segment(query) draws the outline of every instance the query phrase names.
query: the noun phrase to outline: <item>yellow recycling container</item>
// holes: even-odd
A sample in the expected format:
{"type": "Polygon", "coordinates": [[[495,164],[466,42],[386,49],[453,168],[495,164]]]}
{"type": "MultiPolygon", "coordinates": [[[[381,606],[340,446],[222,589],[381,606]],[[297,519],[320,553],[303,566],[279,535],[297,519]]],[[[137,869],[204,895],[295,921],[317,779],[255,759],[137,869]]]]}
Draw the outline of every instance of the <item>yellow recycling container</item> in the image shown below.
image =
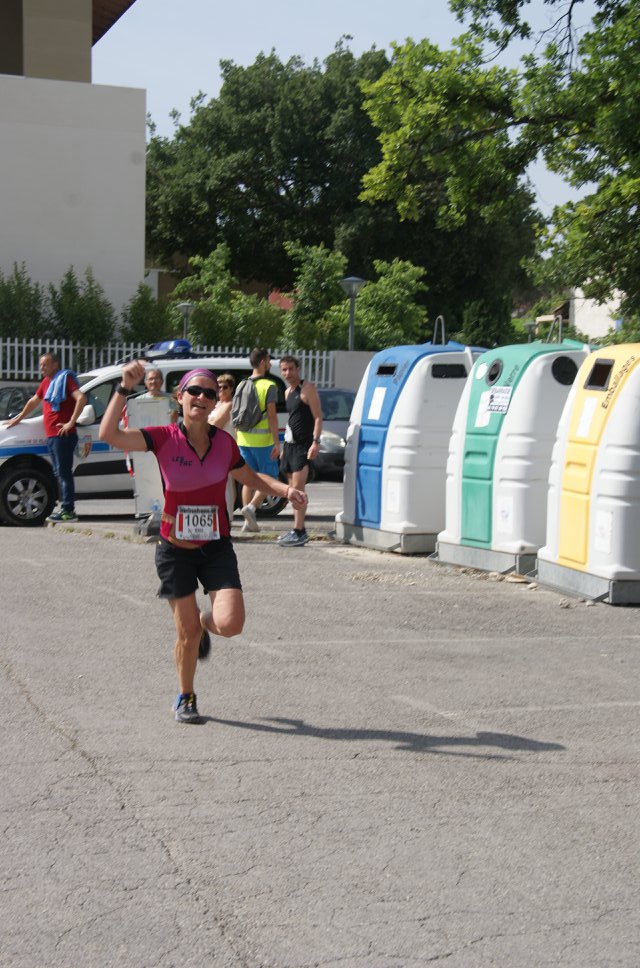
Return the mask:
{"type": "Polygon", "coordinates": [[[537,576],[542,584],[584,597],[619,604],[640,602],[640,344],[623,344],[603,348],[591,354],[582,365],[562,413],[552,457],[549,481],[546,543],[537,554],[537,576]]]}

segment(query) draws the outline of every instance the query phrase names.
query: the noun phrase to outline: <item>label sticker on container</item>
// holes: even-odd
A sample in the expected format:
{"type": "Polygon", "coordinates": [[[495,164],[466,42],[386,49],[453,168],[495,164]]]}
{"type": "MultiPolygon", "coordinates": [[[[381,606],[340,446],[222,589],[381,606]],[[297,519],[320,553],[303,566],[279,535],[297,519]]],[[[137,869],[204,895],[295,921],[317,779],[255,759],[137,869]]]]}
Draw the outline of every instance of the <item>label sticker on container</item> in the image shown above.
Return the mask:
{"type": "Polygon", "coordinates": [[[613,512],[607,511],[598,511],[595,516],[594,541],[594,547],[596,551],[607,555],[611,553],[613,526],[613,512]]]}
{"type": "Polygon", "coordinates": [[[596,397],[588,397],[584,402],[578,425],[576,432],[576,437],[582,438],[586,438],[590,435],[591,424],[597,407],[598,401],[596,397]]]}
{"type": "Polygon", "coordinates": [[[508,409],[512,392],[512,386],[496,386],[491,389],[488,404],[488,408],[489,412],[498,413],[506,413],[508,409]]]}
{"type": "Polygon", "coordinates": [[[496,503],[496,513],[497,517],[496,528],[497,532],[508,535],[513,534],[513,498],[510,496],[498,496],[496,503]]]}
{"type": "Polygon", "coordinates": [[[475,422],[475,427],[484,427],[488,426],[491,414],[494,413],[506,413],[508,409],[513,387],[507,386],[499,386],[483,392],[480,396],[475,422]]]}
{"type": "Polygon", "coordinates": [[[391,513],[399,513],[400,509],[400,482],[397,480],[389,480],[387,484],[386,501],[386,510],[391,513]]]}
{"type": "Polygon", "coordinates": [[[368,420],[379,420],[386,393],[386,387],[376,387],[373,394],[368,414],[368,420]]]}

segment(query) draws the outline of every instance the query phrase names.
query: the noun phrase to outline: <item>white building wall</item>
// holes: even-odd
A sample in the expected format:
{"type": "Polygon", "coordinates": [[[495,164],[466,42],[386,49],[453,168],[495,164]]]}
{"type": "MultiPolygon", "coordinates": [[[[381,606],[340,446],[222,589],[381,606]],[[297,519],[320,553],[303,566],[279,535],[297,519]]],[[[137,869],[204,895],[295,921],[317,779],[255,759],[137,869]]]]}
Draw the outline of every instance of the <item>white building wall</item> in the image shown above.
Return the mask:
{"type": "Polygon", "coordinates": [[[118,313],[144,279],[145,137],[145,91],[17,76],[0,75],[0,210],[2,217],[0,232],[0,271],[10,274],[14,263],[25,263],[27,273],[33,281],[58,283],[71,264],[80,278],[89,266],[118,313]]]}
{"type": "Polygon", "coordinates": [[[593,300],[585,297],[582,289],[575,289],[570,301],[570,323],[578,330],[592,339],[597,339],[603,337],[611,329],[615,327],[616,321],[620,315],[619,309],[620,303],[619,297],[600,305],[593,300]]]}

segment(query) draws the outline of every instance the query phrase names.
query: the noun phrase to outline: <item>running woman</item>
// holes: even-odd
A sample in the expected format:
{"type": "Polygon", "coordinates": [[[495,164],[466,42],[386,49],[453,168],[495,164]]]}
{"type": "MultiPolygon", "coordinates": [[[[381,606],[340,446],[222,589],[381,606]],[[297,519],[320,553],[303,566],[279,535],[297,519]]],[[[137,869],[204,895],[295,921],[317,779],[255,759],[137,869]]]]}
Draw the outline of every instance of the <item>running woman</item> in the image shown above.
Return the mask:
{"type": "Polygon", "coordinates": [[[218,396],[217,377],[207,369],[194,369],[183,375],[176,397],[183,410],[183,419],[176,424],[138,429],[120,429],[119,424],[125,398],[144,378],[144,362],[134,361],[124,365],[121,384],[116,389],[101,421],[100,439],[124,451],[152,451],[158,461],[164,485],[164,507],[162,512],[160,538],[156,547],[156,568],[161,582],[158,596],[169,601],[176,628],[175,657],[179,692],[174,706],[175,720],[184,723],[200,723],[194,686],[199,647],[209,632],[229,638],[240,633],[244,627],[245,609],[237,563],[230,536],[230,523],[226,508],[225,487],[229,474],[242,485],[290,500],[294,508],[305,507],[307,498],[303,492],[272,477],[253,471],[245,462],[234,439],[223,430],[209,425],[208,419],[218,396]],[[198,580],[210,597],[211,609],[200,613],[196,600],[198,580]]]}

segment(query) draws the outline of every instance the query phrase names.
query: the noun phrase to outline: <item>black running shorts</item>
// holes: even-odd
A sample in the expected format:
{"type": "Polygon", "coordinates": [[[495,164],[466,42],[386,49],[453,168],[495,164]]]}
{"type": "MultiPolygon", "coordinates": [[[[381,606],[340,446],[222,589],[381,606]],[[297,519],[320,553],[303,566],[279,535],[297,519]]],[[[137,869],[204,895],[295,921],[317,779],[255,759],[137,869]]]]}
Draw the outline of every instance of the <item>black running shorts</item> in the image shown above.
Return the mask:
{"type": "Polygon", "coordinates": [[[186,597],[197,591],[199,581],[206,592],[229,588],[242,589],[235,552],[230,537],[223,537],[194,549],[180,548],[161,538],[156,545],[155,559],[157,572],[161,582],[157,597],[165,599],[174,599],[186,597]]]}
{"type": "Polygon", "coordinates": [[[299,471],[310,464],[307,454],[311,444],[301,444],[293,442],[285,442],[283,446],[283,450],[280,462],[280,470],[284,473],[291,473],[295,471],[299,471]]]}

